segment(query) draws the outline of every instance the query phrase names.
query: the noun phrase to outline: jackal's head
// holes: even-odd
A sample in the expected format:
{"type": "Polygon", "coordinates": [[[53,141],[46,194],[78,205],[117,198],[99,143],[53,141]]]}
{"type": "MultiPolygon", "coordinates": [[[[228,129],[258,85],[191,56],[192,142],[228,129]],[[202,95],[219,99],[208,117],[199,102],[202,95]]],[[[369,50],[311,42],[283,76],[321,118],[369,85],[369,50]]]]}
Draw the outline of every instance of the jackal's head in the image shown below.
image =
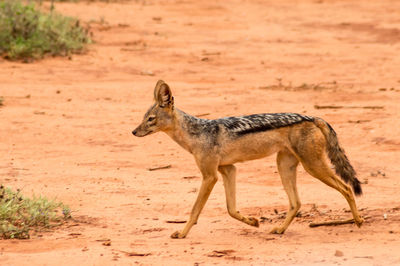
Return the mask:
{"type": "Polygon", "coordinates": [[[172,128],[174,119],[174,100],[172,95],[171,90],[167,84],[163,81],[159,80],[156,85],[154,91],[154,99],[155,103],[150,107],[144,116],[142,123],[134,130],[133,129],[132,134],[138,137],[143,137],[150,134],[160,131],[166,131],[172,128]]]}

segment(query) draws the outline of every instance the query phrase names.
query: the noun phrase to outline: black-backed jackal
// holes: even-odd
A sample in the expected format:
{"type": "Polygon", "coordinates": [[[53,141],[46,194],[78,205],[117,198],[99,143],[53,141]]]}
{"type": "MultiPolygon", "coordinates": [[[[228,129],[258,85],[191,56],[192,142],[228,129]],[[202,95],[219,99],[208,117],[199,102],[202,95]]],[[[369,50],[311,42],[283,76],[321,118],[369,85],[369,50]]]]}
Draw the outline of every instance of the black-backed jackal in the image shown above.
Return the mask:
{"type": "Polygon", "coordinates": [[[174,99],[168,85],[160,79],[154,90],[154,103],[146,113],[142,122],[132,133],[136,136],[142,137],[162,130],[185,149],[192,153],[203,177],[202,183],[188,222],[182,231],[173,233],[171,238],[184,238],[197,220],[217,180],[217,171],[222,175],[225,189],[228,212],[232,217],[249,225],[259,227],[257,218],[244,216],[236,210],[236,172],[235,163],[261,158],[276,153],[278,169],[284,188],[289,198],[290,207],[283,224],[271,230],[271,233],[283,234],[296,215],[301,205],[296,186],[296,169],[300,161],[307,172],[324,183],[340,192],[346,199],[350,207],[355,222],[359,227],[364,222],[357,210],[352,190],[346,183],[351,185],[355,194],[362,194],[361,186],[354,170],[339,143],[335,132],[327,122],[319,118],[292,113],[258,114],[236,117],[229,117],[212,120],[196,118],[174,107],[174,99]],[[328,161],[328,157],[334,167],[336,175],[332,170],[328,161]]]}

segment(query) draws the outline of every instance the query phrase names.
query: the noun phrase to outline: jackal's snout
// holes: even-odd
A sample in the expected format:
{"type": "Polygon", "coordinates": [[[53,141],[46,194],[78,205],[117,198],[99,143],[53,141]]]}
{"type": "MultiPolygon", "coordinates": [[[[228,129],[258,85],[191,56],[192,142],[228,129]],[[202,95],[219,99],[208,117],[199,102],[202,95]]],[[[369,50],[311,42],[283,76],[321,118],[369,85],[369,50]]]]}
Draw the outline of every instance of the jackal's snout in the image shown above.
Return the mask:
{"type": "Polygon", "coordinates": [[[143,137],[152,133],[153,133],[153,131],[145,128],[146,129],[143,129],[143,125],[142,124],[137,127],[137,128],[132,131],[132,134],[137,137],[143,137]]]}

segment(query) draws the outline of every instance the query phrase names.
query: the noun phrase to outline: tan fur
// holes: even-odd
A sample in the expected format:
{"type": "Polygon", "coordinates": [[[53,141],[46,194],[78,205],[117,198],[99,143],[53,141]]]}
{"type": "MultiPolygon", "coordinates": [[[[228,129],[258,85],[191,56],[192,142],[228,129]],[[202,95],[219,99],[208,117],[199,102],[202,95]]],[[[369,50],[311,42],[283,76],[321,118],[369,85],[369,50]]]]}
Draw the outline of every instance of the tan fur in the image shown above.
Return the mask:
{"type": "Polygon", "coordinates": [[[137,136],[144,136],[162,130],[185,149],[192,153],[203,177],[202,183],[188,222],[182,231],[178,231],[172,234],[171,238],[184,238],[196,222],[218,178],[218,171],[223,176],[228,213],[234,218],[247,224],[258,227],[259,223],[256,218],[243,216],[236,210],[236,172],[235,163],[262,158],[277,152],[277,163],[283,186],[288,196],[290,207],[285,220],[281,225],[272,229],[272,233],[283,234],[297,213],[301,205],[296,186],[296,169],[300,161],[307,172],[324,183],[340,192],[346,199],[352,212],[355,222],[359,226],[364,222],[358,213],[351,188],[340,179],[331,169],[327,159],[327,150],[332,149],[337,146],[336,155],[342,158],[341,151],[336,138],[334,144],[328,144],[334,137],[325,124],[317,119],[313,122],[304,122],[267,131],[248,134],[237,138],[230,137],[226,128],[219,126],[218,135],[216,141],[218,145],[211,145],[209,136],[205,134],[193,134],[193,130],[185,120],[185,114],[174,108],[173,99],[171,91],[166,83],[159,81],[154,91],[155,103],[146,114],[142,122],[132,133],[137,136]]]}

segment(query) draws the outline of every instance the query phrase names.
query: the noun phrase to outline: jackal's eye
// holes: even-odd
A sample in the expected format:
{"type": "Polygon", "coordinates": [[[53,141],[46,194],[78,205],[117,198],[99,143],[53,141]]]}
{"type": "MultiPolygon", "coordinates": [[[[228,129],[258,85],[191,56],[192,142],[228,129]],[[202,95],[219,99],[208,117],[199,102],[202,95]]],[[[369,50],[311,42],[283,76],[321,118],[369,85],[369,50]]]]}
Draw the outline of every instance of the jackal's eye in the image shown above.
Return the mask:
{"type": "Polygon", "coordinates": [[[149,117],[148,117],[147,121],[149,122],[154,121],[156,117],[155,116],[151,116],[149,117]]]}

